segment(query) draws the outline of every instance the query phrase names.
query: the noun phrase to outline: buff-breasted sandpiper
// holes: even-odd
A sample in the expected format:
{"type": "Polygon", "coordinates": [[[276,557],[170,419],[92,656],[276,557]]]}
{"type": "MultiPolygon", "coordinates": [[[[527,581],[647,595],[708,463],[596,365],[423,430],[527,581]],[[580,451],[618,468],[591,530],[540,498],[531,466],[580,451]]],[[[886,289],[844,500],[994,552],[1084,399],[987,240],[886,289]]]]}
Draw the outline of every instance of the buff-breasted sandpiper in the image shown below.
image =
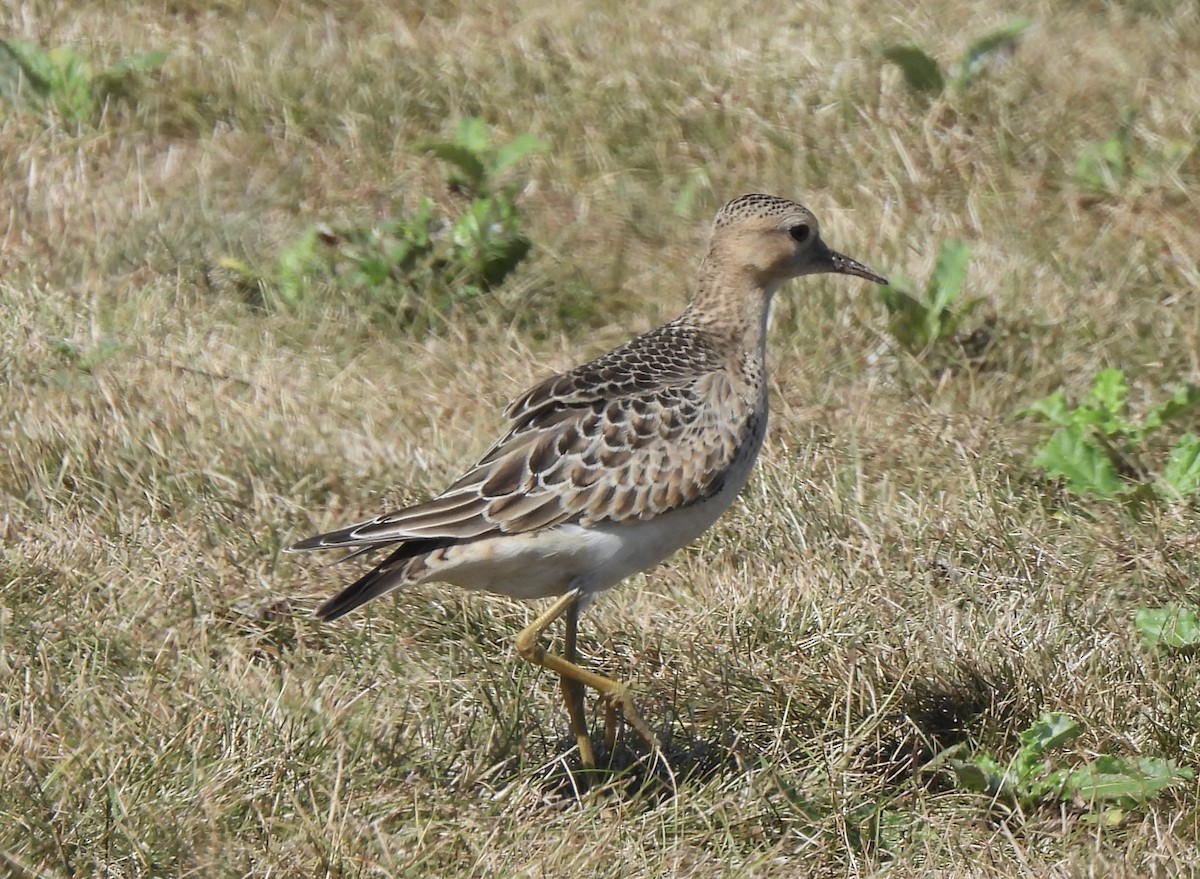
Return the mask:
{"type": "Polygon", "coordinates": [[[467,473],[429,501],[295,543],[289,550],[349,549],[351,556],[388,546],[394,547],[371,571],[318,608],[318,617],[330,621],[395,588],[437,580],[523,599],[558,598],[515,638],[520,657],[558,673],[582,765],[595,766],[584,710],[584,687],[597,689],[606,702],[606,745],[614,743],[617,711],[655,749],[658,740],[635,709],[627,685],[588,670],[575,663],[579,614],[596,594],[661,561],[704,532],[727,509],[746,482],[765,436],[768,408],[765,347],[772,295],[789,279],[816,273],[842,273],[886,285],[884,277],[829,248],[821,239],[815,217],[799,203],[783,198],[755,193],[731,200],[717,214],[692,301],[679,317],[569,371],[543,380],[507,407],[507,430],[467,473]],[[538,642],[551,623],[565,615],[564,654],[551,654],[538,642]]]}

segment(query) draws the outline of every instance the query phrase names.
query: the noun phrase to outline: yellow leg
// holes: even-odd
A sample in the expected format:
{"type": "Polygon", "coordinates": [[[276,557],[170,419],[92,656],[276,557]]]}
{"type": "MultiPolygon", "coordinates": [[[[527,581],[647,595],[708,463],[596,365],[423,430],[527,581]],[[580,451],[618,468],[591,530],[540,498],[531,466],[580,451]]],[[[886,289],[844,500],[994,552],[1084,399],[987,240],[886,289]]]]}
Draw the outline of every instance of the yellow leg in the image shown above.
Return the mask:
{"type": "MultiPolygon", "coordinates": [[[[561,686],[569,717],[572,731],[576,739],[582,765],[586,768],[594,768],[595,762],[591,741],[588,731],[584,705],[584,685],[564,675],[561,679],[561,686]]],[[[574,664],[577,656],[577,643],[578,623],[580,610],[578,597],[566,609],[563,658],[567,662],[574,664]]]]}
{"type": "MultiPolygon", "coordinates": [[[[579,743],[588,738],[582,703],[583,687],[589,686],[598,691],[605,700],[607,706],[606,729],[606,742],[610,735],[615,736],[616,712],[619,707],[624,718],[653,750],[660,750],[659,743],[634,706],[630,690],[627,685],[587,670],[573,663],[578,619],[578,592],[572,591],[561,597],[517,635],[516,649],[523,659],[558,673],[563,683],[563,691],[573,731],[579,743]],[[538,642],[541,636],[554,621],[568,612],[568,658],[547,652],[538,642]]],[[[595,767],[589,739],[586,749],[580,744],[581,761],[586,768],[595,767]]]]}

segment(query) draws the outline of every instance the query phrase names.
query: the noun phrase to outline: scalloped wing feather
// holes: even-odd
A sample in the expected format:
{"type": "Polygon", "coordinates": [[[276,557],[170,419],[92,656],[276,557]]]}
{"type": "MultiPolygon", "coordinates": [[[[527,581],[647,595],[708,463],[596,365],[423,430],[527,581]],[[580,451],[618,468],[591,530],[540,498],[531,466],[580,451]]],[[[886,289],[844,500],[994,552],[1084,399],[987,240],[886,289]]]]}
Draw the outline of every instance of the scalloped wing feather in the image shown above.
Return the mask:
{"type": "Polygon", "coordinates": [[[720,490],[725,472],[757,425],[758,407],[738,394],[713,347],[694,328],[668,324],[569,372],[546,379],[509,405],[510,430],[459,480],[428,502],[302,541],[296,550],[370,546],[410,540],[469,540],[493,534],[526,532],[566,522],[588,524],[650,518],[707,498],[720,490]]]}

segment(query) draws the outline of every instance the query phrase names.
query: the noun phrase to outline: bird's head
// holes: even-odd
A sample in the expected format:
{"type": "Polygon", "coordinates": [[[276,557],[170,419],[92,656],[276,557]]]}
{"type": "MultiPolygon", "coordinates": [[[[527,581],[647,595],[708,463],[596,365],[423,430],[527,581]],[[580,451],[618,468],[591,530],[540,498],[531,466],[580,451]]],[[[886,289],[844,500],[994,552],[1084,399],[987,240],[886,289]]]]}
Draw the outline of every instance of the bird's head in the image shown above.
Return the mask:
{"type": "Polygon", "coordinates": [[[720,210],[714,223],[711,251],[713,256],[750,274],[756,283],[765,289],[773,289],[786,280],[805,275],[823,273],[838,273],[857,276],[880,284],[888,284],[887,280],[864,265],[829,248],[821,238],[816,218],[808,209],[789,199],[763,194],[749,194],[733,199],[720,210]]]}

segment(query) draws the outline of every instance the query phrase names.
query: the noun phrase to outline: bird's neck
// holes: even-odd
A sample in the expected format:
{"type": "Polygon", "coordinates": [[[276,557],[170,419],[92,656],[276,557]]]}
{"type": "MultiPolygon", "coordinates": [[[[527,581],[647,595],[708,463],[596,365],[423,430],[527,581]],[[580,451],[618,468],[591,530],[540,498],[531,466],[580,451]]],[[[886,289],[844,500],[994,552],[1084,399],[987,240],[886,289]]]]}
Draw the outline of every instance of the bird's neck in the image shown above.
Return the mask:
{"type": "Polygon", "coordinates": [[[740,360],[748,356],[760,364],[764,361],[767,330],[772,299],[781,282],[764,285],[745,269],[716,265],[714,260],[706,258],[701,266],[695,293],[682,318],[701,329],[728,351],[730,357],[740,360]]]}

